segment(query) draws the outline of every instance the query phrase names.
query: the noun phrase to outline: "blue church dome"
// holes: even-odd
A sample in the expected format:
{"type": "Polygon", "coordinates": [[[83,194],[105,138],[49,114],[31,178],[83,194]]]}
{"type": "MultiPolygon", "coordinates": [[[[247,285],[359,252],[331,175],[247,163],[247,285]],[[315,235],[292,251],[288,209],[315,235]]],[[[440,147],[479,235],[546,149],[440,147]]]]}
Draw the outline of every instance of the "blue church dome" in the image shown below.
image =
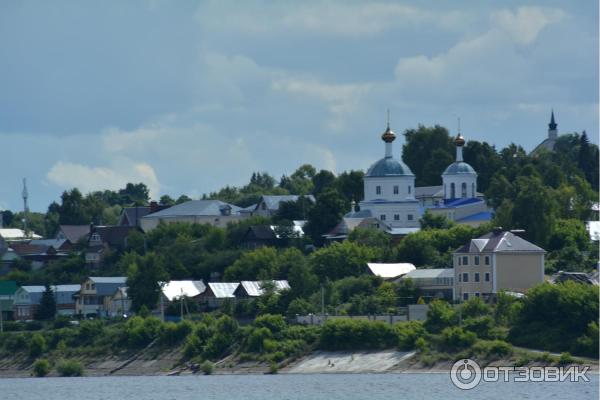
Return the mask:
{"type": "Polygon", "coordinates": [[[375,177],[398,176],[415,176],[412,172],[409,167],[402,162],[395,159],[391,157],[387,157],[381,159],[372,165],[368,170],[366,176],[369,177],[375,177]]]}
{"type": "Polygon", "coordinates": [[[458,161],[460,162],[455,162],[449,165],[443,173],[442,175],[466,174],[476,174],[475,170],[467,163],[462,161],[458,161]]]}

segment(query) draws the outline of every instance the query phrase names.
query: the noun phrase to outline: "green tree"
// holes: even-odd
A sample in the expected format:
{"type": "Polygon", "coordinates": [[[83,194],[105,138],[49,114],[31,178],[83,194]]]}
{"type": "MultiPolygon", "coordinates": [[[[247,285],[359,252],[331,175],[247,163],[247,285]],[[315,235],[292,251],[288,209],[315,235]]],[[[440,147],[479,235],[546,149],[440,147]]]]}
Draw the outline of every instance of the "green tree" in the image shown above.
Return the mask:
{"type": "Polygon", "coordinates": [[[428,186],[440,184],[440,177],[445,168],[454,160],[455,152],[455,147],[453,141],[446,128],[437,125],[433,127],[427,127],[419,125],[417,129],[409,129],[405,131],[405,143],[403,146],[402,159],[410,168],[415,175],[415,186],[428,186]]]}
{"type": "Polygon", "coordinates": [[[229,267],[225,269],[224,278],[227,281],[256,280],[260,278],[273,279],[279,274],[279,256],[275,248],[265,246],[244,253],[229,267]]]}
{"type": "Polygon", "coordinates": [[[546,245],[551,231],[556,209],[553,198],[549,189],[544,186],[539,178],[535,177],[519,177],[517,180],[517,195],[514,202],[513,217],[513,222],[515,226],[526,230],[525,235],[526,238],[543,247],[546,245]]]}
{"type": "Polygon", "coordinates": [[[436,215],[426,210],[419,222],[421,226],[421,229],[447,229],[453,226],[455,224],[448,219],[445,215],[441,214],[436,215]]]}
{"type": "Polygon", "coordinates": [[[155,308],[159,299],[160,289],[159,282],[165,282],[169,280],[169,276],[165,270],[163,260],[153,253],[149,253],[143,256],[138,256],[137,261],[128,265],[127,274],[128,295],[132,298],[132,309],[137,312],[144,306],[151,310],[155,308]]]}
{"type": "Polygon", "coordinates": [[[145,184],[141,183],[134,184],[132,183],[127,183],[125,188],[119,190],[118,193],[122,200],[121,199],[122,204],[127,204],[144,205],[148,203],[149,199],[149,189],[145,184]]]}
{"type": "Polygon", "coordinates": [[[313,271],[319,278],[322,282],[326,279],[335,280],[350,276],[357,276],[366,272],[366,264],[378,258],[378,252],[372,248],[347,241],[340,243],[334,243],[315,252],[310,257],[310,262],[313,267],[313,271]]]}
{"type": "Polygon", "coordinates": [[[312,177],[313,189],[313,195],[317,196],[322,193],[325,189],[334,187],[336,183],[336,179],[335,175],[331,172],[326,170],[321,170],[312,177]]]}
{"type": "Polygon", "coordinates": [[[322,244],[324,240],[322,235],[330,231],[340,221],[342,217],[349,209],[349,205],[337,191],[332,189],[327,189],[318,197],[315,205],[310,211],[308,215],[308,220],[304,228],[304,230],[312,239],[316,244],[322,244]]]}
{"type": "Polygon", "coordinates": [[[39,305],[36,310],[35,315],[35,319],[42,320],[50,320],[55,318],[56,312],[56,302],[52,288],[48,285],[45,285],[45,290],[42,294],[39,305]]]}
{"type": "Polygon", "coordinates": [[[161,196],[159,202],[160,205],[168,205],[170,206],[175,204],[175,200],[168,195],[164,194],[166,195],[161,196]]]}

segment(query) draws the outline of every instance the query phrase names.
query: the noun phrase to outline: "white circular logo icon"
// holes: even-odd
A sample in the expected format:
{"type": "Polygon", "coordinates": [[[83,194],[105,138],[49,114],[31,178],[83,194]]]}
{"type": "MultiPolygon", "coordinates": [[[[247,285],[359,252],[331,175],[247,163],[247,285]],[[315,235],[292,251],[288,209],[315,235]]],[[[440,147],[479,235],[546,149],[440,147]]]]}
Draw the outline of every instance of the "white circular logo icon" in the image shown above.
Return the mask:
{"type": "Polygon", "coordinates": [[[481,369],[477,363],[470,359],[463,359],[456,361],[452,367],[450,374],[452,383],[457,387],[464,390],[472,389],[478,385],[482,378],[482,374],[481,369]]]}

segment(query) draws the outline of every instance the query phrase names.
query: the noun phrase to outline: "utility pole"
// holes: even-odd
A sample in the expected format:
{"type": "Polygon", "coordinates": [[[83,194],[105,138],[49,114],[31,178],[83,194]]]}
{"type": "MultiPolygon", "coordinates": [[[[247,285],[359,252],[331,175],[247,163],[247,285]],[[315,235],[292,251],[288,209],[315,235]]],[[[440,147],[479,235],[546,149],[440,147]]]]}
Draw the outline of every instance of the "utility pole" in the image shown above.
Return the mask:
{"type": "Polygon", "coordinates": [[[0,298],[0,333],[3,333],[3,323],[2,306],[2,298],[0,298]]]}
{"type": "Polygon", "coordinates": [[[183,289],[181,289],[180,304],[180,319],[182,322],[184,318],[183,315],[183,304],[184,298],[183,293],[183,289]]]}
{"type": "Polygon", "coordinates": [[[26,182],[26,178],[23,178],[23,185],[22,196],[24,204],[24,210],[23,225],[26,237],[27,236],[29,236],[28,227],[28,215],[29,211],[28,202],[28,192],[26,182]]]}

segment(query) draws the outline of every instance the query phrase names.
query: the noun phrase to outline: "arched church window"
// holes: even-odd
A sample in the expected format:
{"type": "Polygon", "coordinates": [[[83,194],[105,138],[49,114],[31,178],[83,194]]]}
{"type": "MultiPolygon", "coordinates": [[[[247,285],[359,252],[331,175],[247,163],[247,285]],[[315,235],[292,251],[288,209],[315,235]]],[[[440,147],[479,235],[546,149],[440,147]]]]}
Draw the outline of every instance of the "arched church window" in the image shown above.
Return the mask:
{"type": "Polygon", "coordinates": [[[451,188],[450,198],[453,199],[456,197],[455,184],[454,182],[450,184],[451,188]]]}
{"type": "Polygon", "coordinates": [[[474,198],[476,197],[475,192],[475,183],[472,183],[472,196],[470,196],[474,198]]]}
{"type": "Polygon", "coordinates": [[[466,198],[467,196],[467,185],[464,181],[461,186],[461,198],[466,198]]]}
{"type": "Polygon", "coordinates": [[[447,186],[448,185],[444,184],[444,198],[448,197],[447,196],[447,186]]]}
{"type": "Polygon", "coordinates": [[[379,195],[381,194],[381,186],[376,186],[376,194],[379,195]]]}
{"type": "Polygon", "coordinates": [[[411,194],[411,185],[409,185],[408,188],[408,194],[411,194]]]}

